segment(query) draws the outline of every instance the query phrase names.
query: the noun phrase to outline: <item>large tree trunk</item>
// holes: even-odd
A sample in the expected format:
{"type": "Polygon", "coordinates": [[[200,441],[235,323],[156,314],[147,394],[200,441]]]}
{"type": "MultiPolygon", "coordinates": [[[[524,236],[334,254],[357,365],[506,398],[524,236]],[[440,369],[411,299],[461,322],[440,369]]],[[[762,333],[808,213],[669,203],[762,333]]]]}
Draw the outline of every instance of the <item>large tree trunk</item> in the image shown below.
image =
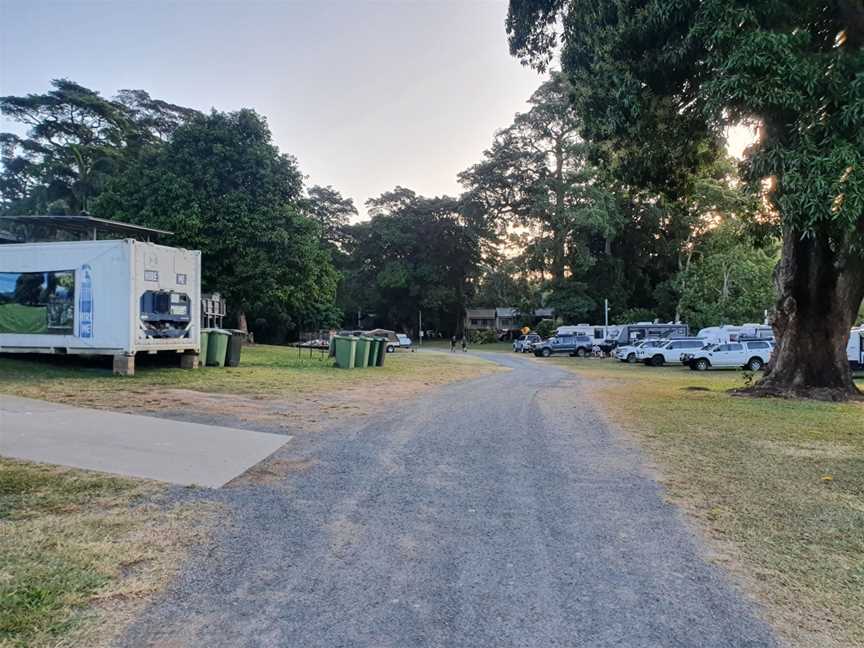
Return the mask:
{"type": "Polygon", "coordinates": [[[778,298],[773,324],[777,342],[766,378],[748,391],[752,394],[815,398],[826,400],[841,400],[862,396],[853,381],[846,350],[849,335],[864,295],[864,260],[844,242],[838,250],[833,249],[827,231],[803,239],[799,232],[788,231],[784,233],[782,259],[775,271],[775,282],[778,298]]]}

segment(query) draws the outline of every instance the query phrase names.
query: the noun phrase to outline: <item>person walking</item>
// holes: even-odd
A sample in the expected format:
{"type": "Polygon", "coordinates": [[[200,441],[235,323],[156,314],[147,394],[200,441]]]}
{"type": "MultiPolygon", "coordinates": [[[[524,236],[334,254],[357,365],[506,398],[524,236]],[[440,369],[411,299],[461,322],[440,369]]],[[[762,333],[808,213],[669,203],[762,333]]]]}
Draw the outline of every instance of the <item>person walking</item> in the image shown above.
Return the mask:
{"type": "Polygon", "coordinates": [[[450,353],[455,352],[457,339],[455,335],[454,334],[451,338],[450,345],[450,353]]]}
{"type": "Polygon", "coordinates": [[[467,352],[467,339],[465,335],[463,334],[461,341],[461,345],[462,349],[463,352],[467,352]]]}

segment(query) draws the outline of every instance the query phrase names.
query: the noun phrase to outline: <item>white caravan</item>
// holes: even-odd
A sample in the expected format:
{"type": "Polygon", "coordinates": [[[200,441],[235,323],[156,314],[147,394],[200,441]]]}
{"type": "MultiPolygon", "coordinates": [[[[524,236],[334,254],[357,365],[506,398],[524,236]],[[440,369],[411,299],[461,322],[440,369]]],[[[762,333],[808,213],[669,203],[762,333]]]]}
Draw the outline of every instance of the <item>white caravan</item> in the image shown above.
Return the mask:
{"type": "Polygon", "coordinates": [[[851,329],[850,336],[847,346],[847,355],[849,362],[853,369],[857,369],[864,368],[864,327],[851,329]]]}
{"type": "Polygon", "coordinates": [[[577,325],[571,325],[559,326],[555,331],[556,336],[564,336],[568,335],[587,336],[591,338],[595,346],[603,345],[607,339],[616,338],[618,334],[618,327],[612,326],[582,324],[577,325]]]}
{"type": "Polygon", "coordinates": [[[697,336],[703,339],[708,343],[717,344],[725,344],[738,341],[741,337],[751,338],[768,339],[773,338],[774,334],[771,326],[761,324],[749,323],[740,325],[726,325],[703,328],[698,332],[697,336]]]}

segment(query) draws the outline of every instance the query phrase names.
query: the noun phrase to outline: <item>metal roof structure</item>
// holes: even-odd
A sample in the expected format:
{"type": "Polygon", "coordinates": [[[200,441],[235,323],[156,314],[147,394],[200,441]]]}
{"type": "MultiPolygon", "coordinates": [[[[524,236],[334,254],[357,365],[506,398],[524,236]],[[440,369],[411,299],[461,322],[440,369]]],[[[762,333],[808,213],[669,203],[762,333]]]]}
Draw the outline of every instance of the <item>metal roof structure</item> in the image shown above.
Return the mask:
{"type": "Polygon", "coordinates": [[[85,215],[19,215],[15,216],[1,215],[0,224],[10,224],[26,226],[37,226],[82,235],[93,240],[97,239],[99,233],[117,234],[133,238],[147,240],[161,236],[173,235],[173,232],[131,224],[119,221],[108,220],[85,215]]]}

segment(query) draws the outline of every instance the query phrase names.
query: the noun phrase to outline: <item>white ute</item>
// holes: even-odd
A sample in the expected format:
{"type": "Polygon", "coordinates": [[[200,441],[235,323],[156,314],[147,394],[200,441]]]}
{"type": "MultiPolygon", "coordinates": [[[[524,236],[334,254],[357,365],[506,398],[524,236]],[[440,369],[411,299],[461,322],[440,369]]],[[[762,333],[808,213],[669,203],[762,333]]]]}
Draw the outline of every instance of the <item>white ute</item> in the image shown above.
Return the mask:
{"type": "Polygon", "coordinates": [[[659,367],[666,363],[680,363],[682,354],[688,352],[694,352],[704,347],[705,341],[699,338],[679,338],[670,340],[659,346],[652,348],[644,347],[637,352],[637,356],[638,360],[649,366],[659,367]]]}
{"type": "Polygon", "coordinates": [[[768,363],[773,349],[771,343],[767,341],[748,341],[715,345],[694,353],[687,363],[692,370],[703,371],[713,368],[744,368],[754,371],[759,371],[768,363]]]}

